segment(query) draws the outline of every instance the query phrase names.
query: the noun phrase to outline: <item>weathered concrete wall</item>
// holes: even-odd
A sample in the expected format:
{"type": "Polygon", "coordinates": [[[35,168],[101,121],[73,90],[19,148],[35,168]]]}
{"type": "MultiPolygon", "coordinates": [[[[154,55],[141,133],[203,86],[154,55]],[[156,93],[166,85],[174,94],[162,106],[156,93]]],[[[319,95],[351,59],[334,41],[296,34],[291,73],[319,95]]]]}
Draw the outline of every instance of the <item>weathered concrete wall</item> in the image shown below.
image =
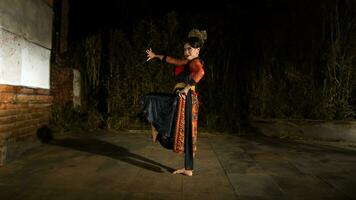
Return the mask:
{"type": "Polygon", "coordinates": [[[76,107],[80,107],[81,105],[81,78],[80,71],[76,69],[73,69],[73,106],[76,107]]]}
{"type": "Polygon", "coordinates": [[[23,38],[47,49],[51,49],[52,39],[52,23],[53,13],[52,9],[48,4],[41,0],[0,0],[0,27],[23,38]]]}
{"type": "Polygon", "coordinates": [[[0,0],[0,166],[14,159],[24,151],[39,143],[37,139],[37,130],[44,125],[49,123],[51,113],[52,97],[49,90],[50,86],[50,60],[52,36],[52,22],[53,12],[51,6],[52,1],[36,0],[0,0]]]}
{"type": "Polygon", "coordinates": [[[49,77],[50,55],[50,50],[44,48],[28,41],[14,34],[0,28],[0,84],[15,85],[19,85],[33,87],[44,88],[49,89],[49,77]]]}
{"type": "Polygon", "coordinates": [[[49,7],[47,3],[41,0],[1,0],[0,3],[0,84],[24,86],[49,89],[49,82],[50,54],[52,35],[52,18],[53,12],[51,7],[49,7]]]}
{"type": "Polygon", "coordinates": [[[328,140],[336,140],[352,142],[356,142],[356,121],[333,121],[299,120],[263,119],[260,119],[252,122],[252,126],[259,132],[267,136],[286,137],[295,137],[310,138],[328,140]]]}

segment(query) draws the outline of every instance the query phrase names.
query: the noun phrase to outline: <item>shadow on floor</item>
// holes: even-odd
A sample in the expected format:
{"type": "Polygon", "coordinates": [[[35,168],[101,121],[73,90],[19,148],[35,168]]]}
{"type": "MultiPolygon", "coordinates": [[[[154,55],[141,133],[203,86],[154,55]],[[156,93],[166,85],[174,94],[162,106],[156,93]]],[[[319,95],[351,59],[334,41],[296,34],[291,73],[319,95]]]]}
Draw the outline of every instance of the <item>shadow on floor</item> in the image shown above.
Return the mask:
{"type": "Polygon", "coordinates": [[[54,145],[64,147],[81,151],[106,156],[118,160],[155,172],[162,173],[162,168],[169,172],[173,172],[175,170],[171,168],[137,154],[132,153],[127,149],[123,147],[118,146],[108,142],[96,139],[90,138],[77,138],[73,139],[69,139],[53,140],[47,144],[54,145]]]}

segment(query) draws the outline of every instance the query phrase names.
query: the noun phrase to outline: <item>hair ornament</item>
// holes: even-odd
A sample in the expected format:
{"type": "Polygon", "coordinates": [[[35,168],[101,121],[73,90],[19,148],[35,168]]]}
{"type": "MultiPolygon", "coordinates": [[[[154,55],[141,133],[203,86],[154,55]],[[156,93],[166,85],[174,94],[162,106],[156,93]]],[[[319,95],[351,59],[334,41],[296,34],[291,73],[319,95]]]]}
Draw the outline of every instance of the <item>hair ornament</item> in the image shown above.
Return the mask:
{"type": "Polygon", "coordinates": [[[206,30],[201,30],[201,31],[197,29],[193,29],[189,32],[188,37],[188,38],[195,37],[202,41],[203,42],[205,42],[207,39],[207,34],[206,30]]]}

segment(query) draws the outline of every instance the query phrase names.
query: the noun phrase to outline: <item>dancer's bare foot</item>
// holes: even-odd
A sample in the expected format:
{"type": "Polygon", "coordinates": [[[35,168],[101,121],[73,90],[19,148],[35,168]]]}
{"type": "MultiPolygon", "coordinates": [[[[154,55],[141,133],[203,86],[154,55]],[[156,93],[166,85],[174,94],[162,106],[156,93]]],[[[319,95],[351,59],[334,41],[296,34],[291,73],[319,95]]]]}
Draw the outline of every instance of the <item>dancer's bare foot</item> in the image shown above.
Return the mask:
{"type": "Polygon", "coordinates": [[[152,140],[155,144],[157,141],[157,134],[158,136],[157,132],[153,132],[152,135],[152,140]]]}
{"type": "Polygon", "coordinates": [[[179,169],[173,172],[173,174],[181,174],[189,176],[193,176],[193,171],[191,170],[187,170],[184,168],[180,169],[179,169]]]}
{"type": "Polygon", "coordinates": [[[152,128],[151,132],[152,138],[152,140],[155,144],[157,141],[157,136],[158,134],[155,128],[153,126],[150,128],[152,128]]]}

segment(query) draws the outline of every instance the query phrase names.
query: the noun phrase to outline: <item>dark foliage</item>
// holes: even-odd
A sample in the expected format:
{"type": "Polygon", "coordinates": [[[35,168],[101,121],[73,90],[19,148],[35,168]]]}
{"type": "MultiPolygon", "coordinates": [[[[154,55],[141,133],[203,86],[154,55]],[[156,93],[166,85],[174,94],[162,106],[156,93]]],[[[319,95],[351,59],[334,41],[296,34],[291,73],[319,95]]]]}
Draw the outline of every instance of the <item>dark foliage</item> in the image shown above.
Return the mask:
{"type": "Polygon", "coordinates": [[[232,131],[244,129],[252,118],[343,119],[353,119],[355,111],[356,83],[355,72],[356,34],[356,5],[354,1],[348,0],[310,1],[303,0],[283,1],[264,1],[224,1],[213,9],[204,9],[197,4],[186,9],[178,7],[176,11],[167,8],[164,13],[152,8],[140,8],[142,13],[132,16],[122,11],[116,24],[112,18],[103,25],[89,31],[82,32],[72,31],[71,65],[80,69],[82,74],[84,110],[98,110],[107,127],[114,128],[136,127],[145,123],[142,119],[142,109],[140,100],[143,94],[150,92],[170,92],[173,86],[172,67],[159,61],[145,62],[145,49],[151,47],[155,52],[180,57],[182,53],[182,42],[191,28],[205,29],[208,33],[208,39],[201,56],[205,62],[205,76],[198,86],[201,101],[199,124],[203,128],[232,131]]]}

